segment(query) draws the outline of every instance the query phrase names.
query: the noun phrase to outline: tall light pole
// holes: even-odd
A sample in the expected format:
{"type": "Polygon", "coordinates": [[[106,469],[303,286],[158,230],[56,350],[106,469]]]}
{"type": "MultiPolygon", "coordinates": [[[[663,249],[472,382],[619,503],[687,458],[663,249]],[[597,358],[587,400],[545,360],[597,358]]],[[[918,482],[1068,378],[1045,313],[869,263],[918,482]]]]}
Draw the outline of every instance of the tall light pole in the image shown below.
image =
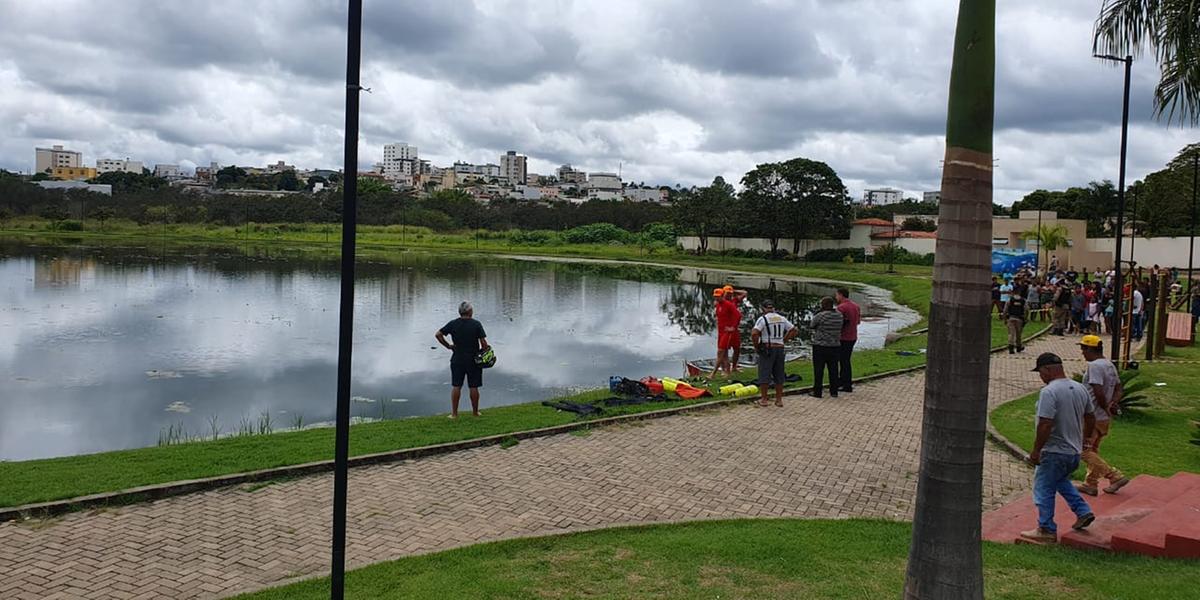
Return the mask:
{"type": "Polygon", "coordinates": [[[1130,225],[1131,230],[1130,243],[1130,260],[1131,264],[1136,264],[1135,252],[1135,248],[1137,233],[1138,216],[1137,205],[1138,195],[1135,188],[1131,188],[1130,192],[1132,196],[1131,218],[1130,225]]]}
{"type": "MultiPolygon", "coordinates": [[[[1039,201],[1037,229],[1036,227],[1036,233],[1037,237],[1035,238],[1038,246],[1038,268],[1042,269],[1046,267],[1042,261],[1043,236],[1042,227],[1042,207],[1039,201]]],[[[1048,277],[1048,268],[1045,273],[1048,277]]]]}
{"type": "Polygon", "coordinates": [[[1186,299],[1191,303],[1193,282],[1193,263],[1197,216],[1197,185],[1200,178],[1200,152],[1193,152],[1193,171],[1192,204],[1190,230],[1188,267],[1188,282],[1186,299]]]}
{"type": "Polygon", "coordinates": [[[1131,69],[1133,58],[1129,54],[1122,58],[1111,55],[1094,55],[1094,57],[1110,61],[1124,63],[1124,84],[1119,176],[1118,199],[1118,209],[1115,246],[1115,297],[1111,354],[1113,363],[1120,365],[1121,318],[1122,314],[1121,307],[1123,303],[1122,243],[1124,223],[1125,199],[1125,183],[1129,105],[1131,69]]]}
{"type": "Polygon", "coordinates": [[[338,360],[335,442],[335,462],[333,504],[330,596],[332,600],[342,600],[344,596],[348,464],[348,441],[350,428],[351,357],[355,274],[357,190],[357,158],[359,115],[361,44],[362,0],[349,0],[347,58],[346,68],[343,197],[338,360]]]}

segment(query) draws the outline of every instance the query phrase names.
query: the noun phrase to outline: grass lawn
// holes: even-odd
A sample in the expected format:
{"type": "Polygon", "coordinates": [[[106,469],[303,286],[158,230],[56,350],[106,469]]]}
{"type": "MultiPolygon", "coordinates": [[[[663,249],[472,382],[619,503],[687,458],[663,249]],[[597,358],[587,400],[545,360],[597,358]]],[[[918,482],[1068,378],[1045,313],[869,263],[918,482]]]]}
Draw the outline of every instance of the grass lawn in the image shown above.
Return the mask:
{"type": "MultiPolygon", "coordinates": [[[[1151,384],[1144,393],[1151,406],[1114,420],[1110,434],[1102,441],[1101,454],[1108,462],[1128,475],[1145,474],[1168,476],[1180,471],[1200,472],[1200,447],[1188,444],[1193,430],[1192,421],[1200,421],[1200,378],[1195,364],[1142,363],[1138,378],[1151,384]]],[[[1034,440],[1036,394],[997,407],[990,415],[991,423],[1001,434],[1028,451],[1034,440]]],[[[1200,361],[1200,347],[1182,348],[1167,347],[1167,359],[1200,361]]],[[[1084,472],[1082,468],[1074,475],[1081,480],[1084,472]]]]}
{"type": "MultiPolygon", "coordinates": [[[[612,529],[568,535],[490,543],[368,566],[347,574],[346,597],[395,599],[621,598],[685,599],[704,598],[838,599],[895,598],[901,594],[911,531],[907,523],[859,520],[742,520],[612,529]]],[[[1193,597],[1200,582],[1200,569],[1190,562],[1042,547],[984,543],[985,593],[990,600],[1040,600],[1045,598],[1170,599],[1193,597]]],[[[327,577],[243,596],[241,600],[297,600],[329,598],[327,577]]]]}

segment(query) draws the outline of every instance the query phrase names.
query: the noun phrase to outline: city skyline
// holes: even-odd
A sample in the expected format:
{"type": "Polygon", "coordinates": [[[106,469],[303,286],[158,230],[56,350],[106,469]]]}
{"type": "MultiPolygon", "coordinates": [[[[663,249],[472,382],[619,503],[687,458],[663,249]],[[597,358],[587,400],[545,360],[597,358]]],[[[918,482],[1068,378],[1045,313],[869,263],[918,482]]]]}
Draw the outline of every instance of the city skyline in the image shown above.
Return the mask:
{"type": "MultiPolygon", "coordinates": [[[[552,11],[537,2],[484,1],[398,6],[367,3],[363,83],[374,91],[363,96],[361,170],[381,160],[384,143],[415,144],[434,164],[490,163],[511,148],[528,156],[527,172],[548,174],[563,163],[588,171],[622,171],[624,181],[702,186],[719,174],[734,183],[755,164],[801,156],[826,162],[839,173],[856,199],[867,189],[894,187],[914,197],[939,187],[943,121],[955,2],[775,2],[733,7],[718,3],[559,3],[552,11]],[[579,23],[614,33],[610,36],[584,35],[579,23]]],[[[29,171],[31,147],[61,144],[94,159],[131,157],[148,165],[269,164],[281,159],[309,169],[340,165],[344,15],[340,3],[254,5],[251,12],[223,2],[169,6],[132,2],[105,6],[66,2],[44,7],[12,3],[0,30],[8,58],[0,62],[0,81],[8,91],[0,102],[0,120],[13,128],[0,141],[0,168],[29,171]],[[142,26],[118,36],[110,29],[140,22],[142,26]]],[[[1020,0],[1002,6],[998,21],[996,200],[1006,205],[1036,188],[1058,189],[1116,177],[1120,108],[1120,72],[1090,57],[1090,31],[1099,1],[1069,0],[1051,6],[1020,0]]],[[[1150,99],[1158,69],[1148,59],[1135,62],[1129,158],[1131,181],[1161,167],[1187,142],[1191,132],[1150,120],[1150,99]]]]}

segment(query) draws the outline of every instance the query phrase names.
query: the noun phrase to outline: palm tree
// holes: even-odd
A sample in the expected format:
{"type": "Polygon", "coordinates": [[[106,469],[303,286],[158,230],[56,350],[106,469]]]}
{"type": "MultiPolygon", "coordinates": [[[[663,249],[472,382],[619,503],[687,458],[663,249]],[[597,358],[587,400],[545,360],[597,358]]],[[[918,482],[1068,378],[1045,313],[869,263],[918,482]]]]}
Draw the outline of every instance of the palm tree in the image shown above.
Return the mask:
{"type": "Polygon", "coordinates": [[[1200,121],[1200,46],[1200,11],[1192,0],[1104,0],[1094,31],[1094,51],[1107,54],[1139,56],[1145,49],[1153,54],[1160,69],[1160,80],[1155,91],[1155,114],[1159,117],[1166,116],[1168,123],[1178,117],[1179,122],[1195,125],[1200,121]]]}
{"type": "Polygon", "coordinates": [[[989,367],[989,336],[995,52],[995,0],[960,0],[950,82],[945,155],[929,331],[920,468],[905,591],[905,599],[983,599],[983,581],[981,547],[982,477],[989,367]]]}
{"type": "Polygon", "coordinates": [[[1058,224],[1050,225],[1046,223],[1028,231],[1023,232],[1020,237],[1025,240],[1038,240],[1039,264],[1041,264],[1041,252],[1043,248],[1049,252],[1067,246],[1069,242],[1069,231],[1064,225],[1058,224]]]}

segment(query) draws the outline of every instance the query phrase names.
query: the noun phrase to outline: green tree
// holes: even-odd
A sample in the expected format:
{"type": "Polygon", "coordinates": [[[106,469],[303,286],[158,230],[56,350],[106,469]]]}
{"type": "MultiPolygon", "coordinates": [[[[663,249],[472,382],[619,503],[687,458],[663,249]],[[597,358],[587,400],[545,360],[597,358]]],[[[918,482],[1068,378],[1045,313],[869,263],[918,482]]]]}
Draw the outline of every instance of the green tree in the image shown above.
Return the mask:
{"type": "Polygon", "coordinates": [[[46,181],[51,179],[50,175],[45,172],[39,172],[33,174],[29,180],[35,182],[40,181],[46,181]]]}
{"type": "Polygon", "coordinates": [[[1036,240],[1038,244],[1038,265],[1047,265],[1042,259],[1043,255],[1042,251],[1051,252],[1067,246],[1069,242],[1069,230],[1062,224],[1043,224],[1040,226],[1021,233],[1020,238],[1026,240],[1036,240]]]}
{"type": "Polygon", "coordinates": [[[734,188],[718,175],[713,181],[711,185],[699,188],[683,189],[676,192],[671,211],[672,221],[677,231],[698,236],[699,244],[699,253],[706,253],[709,246],[709,238],[716,233],[729,233],[736,223],[738,207],[734,188]]]}
{"type": "Polygon", "coordinates": [[[291,191],[297,191],[301,189],[302,185],[294,170],[285,170],[279,175],[276,186],[278,190],[291,191]]]}
{"type": "Polygon", "coordinates": [[[908,600],[983,600],[982,550],[981,545],[982,477],[989,371],[991,243],[995,53],[995,0],[960,0],[951,70],[938,238],[933,275],[919,477],[904,595],[908,600]]]}
{"type": "Polygon", "coordinates": [[[42,218],[51,221],[55,228],[64,221],[70,218],[69,214],[66,208],[57,204],[48,204],[43,206],[39,209],[37,214],[42,218]]]}
{"type": "Polygon", "coordinates": [[[159,189],[169,185],[165,179],[141,173],[116,171],[103,173],[90,180],[91,183],[112,185],[113,194],[124,194],[159,189]]]}
{"type": "MultiPolygon", "coordinates": [[[[1190,214],[1193,176],[1193,157],[1200,153],[1200,144],[1191,144],[1182,149],[1165,168],[1148,175],[1131,186],[1129,196],[1136,199],[1137,211],[1133,218],[1137,221],[1139,232],[1147,236],[1188,235],[1190,231],[1190,220],[1182,217],[1190,214]]],[[[1131,202],[1127,199],[1127,206],[1131,206],[1131,202]]]]}
{"type": "Polygon", "coordinates": [[[109,206],[101,206],[92,210],[90,214],[91,217],[100,223],[102,232],[104,230],[105,222],[115,217],[116,213],[115,209],[109,206]]]}
{"type": "Polygon", "coordinates": [[[14,217],[13,212],[9,208],[5,207],[0,207],[0,228],[4,228],[7,227],[8,221],[14,217]]]}
{"type": "Polygon", "coordinates": [[[219,169],[216,174],[216,182],[218,187],[236,187],[246,179],[247,175],[245,170],[234,165],[219,169]]]}
{"type": "Polygon", "coordinates": [[[318,183],[323,184],[328,184],[329,182],[323,177],[314,175],[309,177],[306,181],[305,188],[309,191],[313,191],[318,183]]]}
{"type": "Polygon", "coordinates": [[[908,231],[922,231],[931,232],[936,231],[937,227],[935,223],[931,220],[913,216],[905,219],[901,224],[900,229],[908,231]]]}
{"type": "Polygon", "coordinates": [[[378,195],[383,195],[392,192],[391,186],[386,182],[380,179],[373,177],[358,177],[358,194],[360,198],[365,196],[378,195]]]}
{"type": "Polygon", "coordinates": [[[777,253],[779,239],[785,236],[794,238],[792,254],[799,254],[801,240],[834,233],[848,228],[848,210],[846,189],[832,168],[823,162],[802,158],[796,158],[784,162],[762,164],[746,174],[742,181],[744,197],[751,215],[751,227],[760,231],[769,239],[773,256],[777,253]]]}
{"type": "Polygon", "coordinates": [[[1160,69],[1160,79],[1154,94],[1155,115],[1169,122],[1177,118],[1180,123],[1189,123],[1194,126],[1200,121],[1200,46],[1200,14],[1194,0],[1104,0],[1093,34],[1093,50],[1099,53],[1138,57],[1146,50],[1153,55],[1160,69]]]}

